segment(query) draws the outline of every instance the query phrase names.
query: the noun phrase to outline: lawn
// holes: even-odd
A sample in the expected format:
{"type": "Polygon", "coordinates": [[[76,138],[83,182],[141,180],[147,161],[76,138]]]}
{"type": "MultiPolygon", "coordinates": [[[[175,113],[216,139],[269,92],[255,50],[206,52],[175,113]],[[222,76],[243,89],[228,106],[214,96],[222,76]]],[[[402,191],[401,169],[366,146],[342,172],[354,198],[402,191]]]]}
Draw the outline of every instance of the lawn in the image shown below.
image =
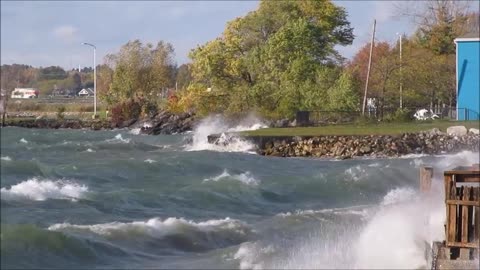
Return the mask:
{"type": "Polygon", "coordinates": [[[444,132],[448,127],[461,125],[467,128],[480,128],[480,121],[464,121],[460,122],[454,121],[445,121],[439,120],[431,122],[419,122],[397,123],[361,124],[363,125],[357,124],[333,125],[314,127],[277,128],[269,128],[251,131],[242,132],[242,135],[251,136],[310,136],[333,135],[393,135],[405,133],[410,133],[429,130],[433,128],[437,128],[444,132]]]}

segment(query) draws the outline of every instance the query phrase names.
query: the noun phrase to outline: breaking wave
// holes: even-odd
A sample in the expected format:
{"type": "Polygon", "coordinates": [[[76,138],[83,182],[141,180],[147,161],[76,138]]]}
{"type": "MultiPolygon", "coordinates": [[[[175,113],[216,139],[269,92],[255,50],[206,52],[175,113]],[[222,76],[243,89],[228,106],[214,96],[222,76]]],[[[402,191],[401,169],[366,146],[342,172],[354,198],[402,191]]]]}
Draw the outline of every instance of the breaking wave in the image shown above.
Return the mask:
{"type": "Polygon", "coordinates": [[[222,152],[252,152],[254,148],[253,144],[234,135],[228,134],[230,133],[252,130],[268,127],[257,118],[253,116],[248,117],[243,120],[237,125],[233,126],[229,124],[220,116],[211,116],[202,120],[193,132],[192,143],[184,147],[188,151],[199,151],[206,150],[222,152]],[[218,141],[214,144],[208,142],[208,135],[219,135],[218,141]]]}
{"type": "Polygon", "coordinates": [[[12,159],[8,156],[1,156],[1,158],[0,159],[6,161],[11,161],[12,159]]]}
{"type": "Polygon", "coordinates": [[[251,185],[254,186],[259,185],[260,181],[256,179],[252,176],[250,172],[247,172],[235,175],[236,174],[232,175],[226,170],[224,170],[223,173],[214,177],[205,179],[202,181],[205,182],[213,181],[215,182],[224,180],[237,181],[247,185],[251,185]]]}
{"type": "Polygon", "coordinates": [[[83,233],[94,233],[112,241],[117,240],[130,239],[137,242],[149,242],[152,238],[157,239],[162,239],[158,245],[168,245],[180,250],[189,251],[199,251],[239,244],[249,239],[254,233],[250,226],[241,221],[229,218],[208,220],[203,222],[195,222],[181,218],[171,217],[164,220],[157,218],[153,218],[146,221],[135,221],[127,223],[117,222],[89,225],[79,225],[67,223],[61,223],[52,225],[48,227],[48,231],[55,231],[83,233]]]}
{"type": "Polygon", "coordinates": [[[114,138],[105,140],[108,142],[115,142],[113,143],[117,142],[124,143],[128,143],[132,140],[129,138],[123,138],[121,134],[117,134],[114,138]]]}
{"type": "Polygon", "coordinates": [[[88,187],[71,181],[65,180],[54,181],[48,180],[40,180],[35,177],[12,186],[9,188],[1,188],[1,200],[20,200],[22,199],[38,201],[43,201],[49,199],[65,199],[74,201],[83,198],[88,191],[88,187]]]}

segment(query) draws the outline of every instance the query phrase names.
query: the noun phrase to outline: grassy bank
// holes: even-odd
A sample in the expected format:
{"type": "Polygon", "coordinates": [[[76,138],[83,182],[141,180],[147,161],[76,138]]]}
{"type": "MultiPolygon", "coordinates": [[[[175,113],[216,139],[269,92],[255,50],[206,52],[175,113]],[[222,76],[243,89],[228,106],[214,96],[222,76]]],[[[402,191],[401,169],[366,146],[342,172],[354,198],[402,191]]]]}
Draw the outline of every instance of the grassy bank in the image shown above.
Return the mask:
{"type": "Polygon", "coordinates": [[[437,128],[442,131],[446,131],[447,127],[461,125],[470,128],[480,128],[480,121],[464,121],[460,122],[454,121],[434,121],[432,122],[419,122],[397,123],[387,123],[371,124],[357,125],[353,124],[339,125],[334,125],[315,127],[276,128],[269,128],[252,131],[242,132],[242,135],[253,136],[311,136],[334,135],[393,135],[405,133],[411,133],[429,130],[433,128],[437,128]]]}

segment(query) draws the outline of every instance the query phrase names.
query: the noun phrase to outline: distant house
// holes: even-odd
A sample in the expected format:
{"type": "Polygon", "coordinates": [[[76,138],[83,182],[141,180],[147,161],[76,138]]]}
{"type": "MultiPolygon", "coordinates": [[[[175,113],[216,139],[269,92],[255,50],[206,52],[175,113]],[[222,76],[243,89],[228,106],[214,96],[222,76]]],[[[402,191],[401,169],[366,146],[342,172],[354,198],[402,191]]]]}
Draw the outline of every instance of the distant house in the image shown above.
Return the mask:
{"type": "Polygon", "coordinates": [[[22,99],[38,98],[39,92],[37,89],[33,88],[15,88],[11,95],[11,98],[22,99]]]}
{"type": "Polygon", "coordinates": [[[65,89],[54,89],[52,92],[52,96],[61,97],[74,97],[76,95],[76,91],[75,90],[65,89]]]}
{"type": "Polygon", "coordinates": [[[94,91],[90,88],[85,88],[81,90],[77,93],[78,96],[83,97],[89,97],[94,95],[94,91]]]}
{"type": "Polygon", "coordinates": [[[479,115],[480,107],[480,81],[479,77],[480,71],[480,38],[478,32],[477,34],[469,35],[455,39],[456,49],[456,62],[457,94],[457,120],[476,120],[480,119],[479,115]]]}

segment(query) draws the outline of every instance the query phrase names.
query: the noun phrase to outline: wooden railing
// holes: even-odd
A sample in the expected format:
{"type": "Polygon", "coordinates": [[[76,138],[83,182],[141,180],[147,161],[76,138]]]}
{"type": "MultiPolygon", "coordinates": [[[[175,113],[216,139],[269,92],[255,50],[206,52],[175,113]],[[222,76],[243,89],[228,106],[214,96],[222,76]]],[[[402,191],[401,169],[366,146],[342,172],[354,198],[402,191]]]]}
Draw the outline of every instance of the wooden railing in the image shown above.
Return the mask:
{"type": "Polygon", "coordinates": [[[457,253],[462,259],[466,259],[478,253],[480,237],[480,169],[477,164],[471,167],[460,167],[453,170],[444,172],[445,185],[446,219],[446,238],[445,246],[451,248],[452,253],[457,253]]]}

